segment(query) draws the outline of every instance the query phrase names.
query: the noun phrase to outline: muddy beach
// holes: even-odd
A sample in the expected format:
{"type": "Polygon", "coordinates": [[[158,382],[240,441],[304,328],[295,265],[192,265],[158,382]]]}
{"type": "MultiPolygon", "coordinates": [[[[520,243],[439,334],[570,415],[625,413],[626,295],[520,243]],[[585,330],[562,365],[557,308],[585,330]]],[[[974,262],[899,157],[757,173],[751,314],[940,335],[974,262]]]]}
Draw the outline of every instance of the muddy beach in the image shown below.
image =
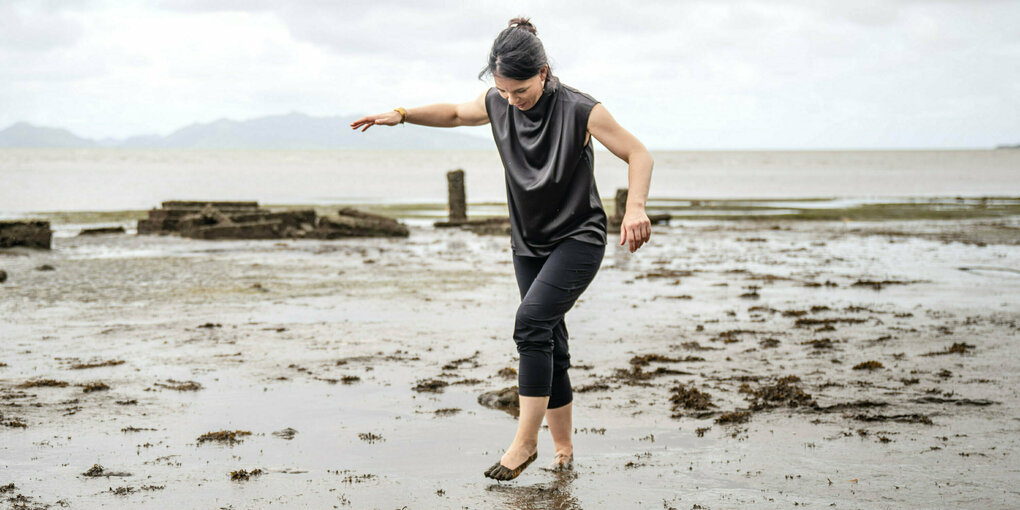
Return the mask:
{"type": "Polygon", "coordinates": [[[652,241],[635,254],[611,244],[597,278],[567,318],[571,338],[575,459],[573,472],[551,473],[552,441],[543,430],[538,460],[513,482],[498,483],[481,476],[511,441],[516,425],[513,413],[480,405],[479,395],[516,385],[516,352],[510,336],[518,298],[507,238],[413,224],[409,238],[275,241],[212,241],[126,234],[54,237],[52,251],[4,250],[0,262],[9,277],[0,286],[0,501],[5,508],[242,508],[282,507],[379,509],[552,508],[1014,508],[1020,505],[1020,394],[1020,222],[1013,218],[916,221],[677,220],[654,229],[652,241]]]}

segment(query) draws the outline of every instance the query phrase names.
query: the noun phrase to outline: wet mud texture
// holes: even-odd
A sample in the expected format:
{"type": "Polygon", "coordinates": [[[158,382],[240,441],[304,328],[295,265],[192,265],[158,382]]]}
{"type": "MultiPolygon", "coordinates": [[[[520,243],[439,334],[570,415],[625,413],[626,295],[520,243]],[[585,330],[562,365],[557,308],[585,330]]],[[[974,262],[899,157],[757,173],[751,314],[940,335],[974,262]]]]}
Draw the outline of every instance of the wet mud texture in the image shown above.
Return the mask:
{"type": "Polygon", "coordinates": [[[509,446],[517,424],[516,351],[511,336],[518,297],[507,238],[414,227],[408,239],[198,242],[177,237],[133,236],[55,236],[52,251],[4,250],[0,267],[6,274],[0,306],[0,508],[480,508],[934,508],[939,507],[1016,508],[1020,503],[1016,487],[1020,373],[1020,256],[1014,219],[975,222],[684,221],[654,228],[652,239],[637,254],[610,245],[599,275],[569,314],[574,416],[574,468],[551,472],[554,450],[547,428],[541,430],[538,461],[512,482],[497,482],[481,476],[509,446]]]}

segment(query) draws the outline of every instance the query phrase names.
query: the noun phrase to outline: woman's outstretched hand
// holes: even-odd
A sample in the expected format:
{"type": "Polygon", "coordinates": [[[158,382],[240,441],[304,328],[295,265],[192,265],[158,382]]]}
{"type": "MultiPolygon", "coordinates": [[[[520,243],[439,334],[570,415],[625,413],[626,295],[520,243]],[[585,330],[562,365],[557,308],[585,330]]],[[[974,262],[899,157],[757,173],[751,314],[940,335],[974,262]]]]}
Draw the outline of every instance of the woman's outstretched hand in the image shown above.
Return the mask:
{"type": "Polygon", "coordinates": [[[651,222],[643,209],[634,209],[628,208],[622,220],[620,234],[621,238],[620,245],[629,243],[630,252],[634,252],[650,239],[651,231],[651,222]]]}
{"type": "Polygon", "coordinates": [[[350,124],[353,130],[359,127],[364,126],[362,130],[363,132],[373,125],[386,125],[391,126],[399,124],[401,120],[401,114],[396,111],[392,111],[375,115],[365,116],[350,124]]]}

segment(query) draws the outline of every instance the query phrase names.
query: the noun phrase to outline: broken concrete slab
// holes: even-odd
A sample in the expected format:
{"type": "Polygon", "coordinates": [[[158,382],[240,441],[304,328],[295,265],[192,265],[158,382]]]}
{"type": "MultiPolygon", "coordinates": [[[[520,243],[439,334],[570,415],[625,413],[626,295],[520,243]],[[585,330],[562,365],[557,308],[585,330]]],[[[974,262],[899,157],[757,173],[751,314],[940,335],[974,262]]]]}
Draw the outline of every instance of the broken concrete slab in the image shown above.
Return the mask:
{"type": "Polygon", "coordinates": [[[218,225],[197,226],[181,232],[182,236],[190,238],[210,240],[217,239],[283,239],[283,224],[279,221],[259,221],[246,223],[233,223],[218,225]]]}
{"type": "Polygon", "coordinates": [[[119,226],[115,227],[106,227],[83,229],[79,232],[78,236],[94,235],[115,234],[123,234],[126,232],[124,226],[119,226]]]}
{"type": "Polygon", "coordinates": [[[392,236],[405,237],[409,235],[409,231],[406,226],[396,220],[383,216],[368,213],[351,208],[345,208],[338,211],[337,215],[329,215],[321,216],[315,229],[308,233],[307,237],[326,239],[332,239],[342,237],[357,237],[392,236]]]}
{"type": "Polygon", "coordinates": [[[461,220],[453,220],[442,222],[435,222],[434,226],[438,228],[445,228],[456,227],[468,230],[481,235],[510,235],[510,222],[508,217],[488,217],[484,218],[461,220]]]}
{"type": "Polygon", "coordinates": [[[0,248],[6,248],[20,246],[42,249],[51,249],[52,236],[53,232],[50,228],[50,221],[36,220],[27,220],[23,221],[0,221],[0,248]]]}
{"type": "Polygon", "coordinates": [[[148,218],[138,221],[138,234],[174,234],[197,239],[293,239],[304,238],[333,239],[347,237],[380,236],[408,236],[409,232],[406,226],[394,219],[349,208],[341,209],[338,214],[318,217],[314,209],[283,211],[271,211],[258,207],[257,202],[223,202],[165,201],[162,209],[150,209],[148,218]]]}

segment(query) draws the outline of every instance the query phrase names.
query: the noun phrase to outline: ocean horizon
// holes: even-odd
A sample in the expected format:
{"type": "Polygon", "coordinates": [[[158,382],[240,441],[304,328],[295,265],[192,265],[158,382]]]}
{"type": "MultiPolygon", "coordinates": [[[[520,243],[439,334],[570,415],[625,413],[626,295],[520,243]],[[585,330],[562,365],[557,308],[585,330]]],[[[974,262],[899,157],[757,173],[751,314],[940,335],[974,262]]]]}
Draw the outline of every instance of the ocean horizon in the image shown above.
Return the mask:
{"type": "MultiPolygon", "coordinates": [[[[432,218],[444,215],[447,194],[446,171],[465,169],[467,197],[472,214],[499,214],[505,210],[506,194],[502,165],[496,150],[247,150],[71,148],[65,149],[4,148],[0,150],[0,219],[18,219],[46,213],[79,212],[84,219],[91,212],[146,211],[167,200],[251,200],[266,206],[317,206],[356,205],[373,207],[404,217],[432,218]]],[[[673,211],[708,201],[730,201],[725,205],[700,211],[706,214],[739,214],[762,206],[777,215],[788,209],[834,209],[892,202],[947,203],[957,199],[1000,198],[1014,208],[1020,193],[1020,150],[880,150],[690,151],[651,151],[655,162],[648,208],[673,211]]],[[[608,212],[617,188],[627,188],[627,164],[610,152],[595,151],[596,182],[608,212]]],[[[117,215],[109,215],[105,221],[117,221],[117,215]]]]}

